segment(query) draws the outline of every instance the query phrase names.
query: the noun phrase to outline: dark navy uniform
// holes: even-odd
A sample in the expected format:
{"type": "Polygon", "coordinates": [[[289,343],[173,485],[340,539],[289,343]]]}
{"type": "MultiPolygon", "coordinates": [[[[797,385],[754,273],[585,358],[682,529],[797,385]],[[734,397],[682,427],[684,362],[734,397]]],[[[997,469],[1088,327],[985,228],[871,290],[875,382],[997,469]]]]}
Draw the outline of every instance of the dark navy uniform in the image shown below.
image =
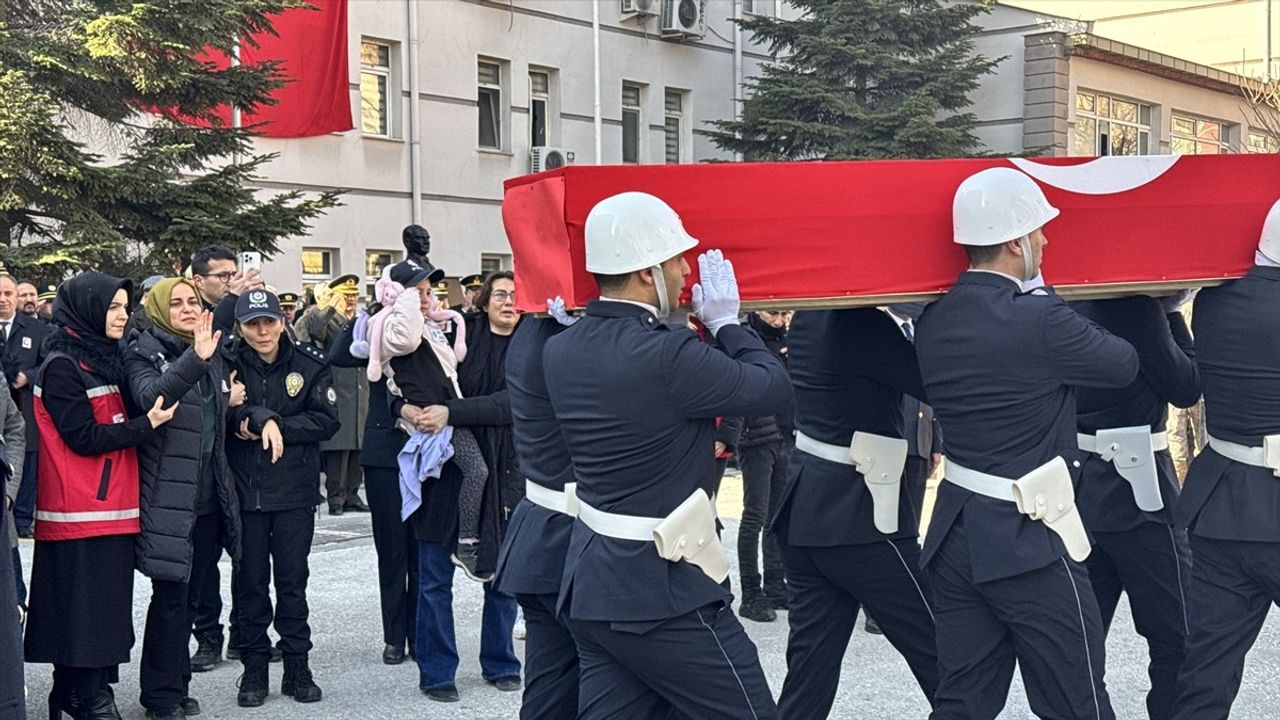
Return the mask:
{"type": "MultiPolygon", "coordinates": [[[[574,719],[578,711],[578,654],[576,644],[563,618],[557,615],[556,606],[573,523],[572,516],[537,504],[525,496],[512,512],[498,561],[496,584],[500,591],[515,595],[524,612],[526,627],[525,685],[520,717],[532,720],[574,719]]],[[[564,328],[555,319],[527,317],[516,328],[506,354],[507,389],[512,415],[512,430],[520,471],[530,482],[562,493],[573,480],[573,466],[548,396],[542,354],[546,341],[564,328]]]]}
{"type": "MultiPolygon", "coordinates": [[[[875,618],[889,641],[902,653],[928,700],[932,701],[938,678],[930,588],[919,567],[918,524],[906,487],[900,490],[897,533],[883,534],[874,524],[872,499],[862,474],[850,465],[808,454],[799,441],[791,461],[790,478],[772,523],[782,552],[788,586],[790,631],[787,654],[788,672],[778,703],[783,718],[826,718],[834,701],[842,662],[860,605],[875,618]]],[[[798,433],[823,443],[848,449],[856,431],[902,439],[902,394],[924,395],[914,349],[892,318],[876,308],[796,313],[790,332],[789,366],[796,398],[796,426],[798,433]]]]}
{"type": "MultiPolygon", "coordinates": [[[[933,584],[940,681],[935,700],[935,718],[994,718],[1004,705],[1016,660],[1021,668],[1032,711],[1043,718],[1114,718],[1104,683],[1104,639],[1100,613],[1084,566],[1067,558],[1063,541],[1045,525],[1021,514],[1013,503],[976,494],[949,481],[940,485],[922,558],[933,584]]],[[[1070,386],[1125,387],[1135,379],[1139,364],[1134,348],[1071,311],[1058,297],[1046,293],[1022,294],[1018,281],[996,273],[971,270],[961,274],[952,290],[926,310],[917,326],[916,347],[926,391],[944,434],[948,461],[981,473],[1016,479],[1060,456],[1075,473],[1084,457],[1077,447],[1075,390],[1070,386]]]]}
{"type": "MultiPolygon", "coordinates": [[[[1180,488],[1168,448],[1155,451],[1155,472],[1164,508],[1147,512],[1139,508],[1133,489],[1110,461],[1091,451],[1083,459],[1076,496],[1077,506],[1095,544],[1086,563],[1105,627],[1108,631],[1122,592],[1127,592],[1136,631],[1148,641],[1151,687],[1146,700],[1150,718],[1170,718],[1178,692],[1177,675],[1183,660],[1188,618],[1184,586],[1192,564],[1184,530],[1173,528],[1173,511],[1180,488]]],[[[1124,389],[1080,389],[1077,394],[1077,421],[1079,433],[1096,436],[1099,430],[1145,426],[1153,433],[1164,433],[1169,404],[1184,408],[1194,405],[1200,397],[1200,384],[1191,336],[1180,313],[1165,314],[1158,300],[1143,295],[1127,298],[1071,303],[1074,310],[1135,347],[1141,364],[1138,378],[1124,389]]]]}
{"type": "MultiPolygon", "coordinates": [[[[754,334],[739,325],[724,326],[717,335],[721,352],[700,343],[691,331],[663,326],[649,309],[625,302],[594,301],[581,320],[547,342],[544,357],[549,394],[574,464],[581,503],[604,512],[651,518],[665,517],[699,490],[709,491],[714,479],[714,417],[768,414],[788,405],[792,394],[784,367],[754,334]]],[[[664,561],[652,543],[598,536],[579,519],[575,524],[565,566],[560,603],[580,644],[580,718],[653,718],[673,709],[697,718],[777,718],[777,712],[753,645],[731,609],[729,590],[691,563],[664,561]]]]}
{"type": "Polygon", "coordinates": [[[1180,525],[1188,526],[1194,558],[1190,587],[1190,631],[1180,681],[1183,691],[1175,706],[1175,718],[1204,720],[1227,717],[1241,681],[1246,655],[1257,637],[1272,603],[1280,603],[1280,479],[1271,469],[1229,459],[1213,448],[1214,440],[1261,448],[1265,438],[1280,432],[1280,268],[1254,266],[1244,279],[1201,291],[1194,305],[1193,325],[1205,400],[1207,431],[1212,440],[1190,467],[1176,515],[1180,525]]]}

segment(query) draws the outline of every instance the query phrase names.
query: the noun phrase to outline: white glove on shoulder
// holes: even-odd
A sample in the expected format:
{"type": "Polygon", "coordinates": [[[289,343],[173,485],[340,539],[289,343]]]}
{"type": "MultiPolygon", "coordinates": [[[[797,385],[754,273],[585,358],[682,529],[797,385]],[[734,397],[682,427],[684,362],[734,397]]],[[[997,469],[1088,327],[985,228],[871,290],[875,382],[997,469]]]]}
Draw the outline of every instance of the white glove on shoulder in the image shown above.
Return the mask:
{"type": "Polygon", "coordinates": [[[726,260],[720,250],[710,250],[698,257],[700,281],[692,287],[693,312],[714,336],[723,327],[739,323],[740,303],[739,290],[734,269],[731,261],[726,260]]]}
{"type": "Polygon", "coordinates": [[[547,306],[548,314],[561,325],[567,327],[572,325],[577,322],[580,318],[570,315],[566,308],[566,304],[564,300],[561,296],[557,296],[553,299],[547,299],[547,306]]]}

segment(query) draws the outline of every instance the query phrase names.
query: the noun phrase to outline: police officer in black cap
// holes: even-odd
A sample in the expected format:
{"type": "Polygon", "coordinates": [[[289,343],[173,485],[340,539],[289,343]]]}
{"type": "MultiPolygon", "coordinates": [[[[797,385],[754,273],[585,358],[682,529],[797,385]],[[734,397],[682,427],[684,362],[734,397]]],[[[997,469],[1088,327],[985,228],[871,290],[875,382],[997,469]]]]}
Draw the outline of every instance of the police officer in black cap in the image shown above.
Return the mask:
{"type": "Polygon", "coordinates": [[[1146,698],[1150,718],[1171,718],[1178,693],[1177,676],[1183,660],[1188,618],[1185,602],[1185,580],[1190,577],[1191,559],[1184,530],[1173,527],[1173,514],[1180,488],[1169,450],[1165,429],[1168,406],[1191,407],[1199,400],[1201,390],[1191,335],[1176,305],[1180,296],[1160,299],[1144,296],[1070,303],[1073,310],[1135,346],[1142,371],[1130,385],[1121,389],[1080,388],[1077,392],[1078,446],[1084,453],[1075,502],[1095,543],[1086,564],[1105,626],[1108,630],[1123,590],[1128,596],[1135,627],[1149,645],[1151,688],[1146,698]]]}
{"type": "Polygon", "coordinates": [[[789,482],[773,520],[786,572],[789,601],[788,673],[778,703],[784,718],[820,718],[828,716],[835,697],[842,661],[860,606],[875,618],[889,641],[902,653],[927,699],[932,701],[938,679],[930,585],[919,569],[918,522],[903,477],[909,445],[902,435],[902,396],[924,397],[915,351],[892,317],[876,308],[797,312],[789,336],[789,367],[796,394],[796,447],[792,457],[789,482]]]}
{"type": "Polygon", "coordinates": [[[1032,179],[1010,168],[992,168],[964,180],[952,204],[954,238],[969,254],[970,267],[943,298],[927,307],[918,323],[915,344],[926,391],[946,439],[947,465],[926,537],[922,560],[933,586],[939,674],[934,719],[994,719],[1004,706],[1016,661],[1022,672],[1032,712],[1041,717],[1114,719],[1104,680],[1104,634],[1099,608],[1083,563],[1091,544],[1075,506],[1073,482],[1084,456],[1077,447],[1074,386],[1108,388],[1128,387],[1138,373],[1138,357],[1132,346],[1073,312],[1060,298],[1045,290],[1024,293],[1023,283],[1036,277],[1046,239],[1041,228],[1059,214],[1032,179]]]}
{"type": "Polygon", "coordinates": [[[718,537],[710,487],[715,479],[713,445],[716,417],[771,414],[785,407],[793,395],[783,366],[757,337],[738,323],[738,294],[732,266],[715,250],[700,256],[700,284],[693,288],[694,311],[720,343],[720,351],[699,342],[693,333],[661,324],[676,303],[689,268],[682,255],[697,246],[674,210],[652,195],[631,191],[602,200],[591,210],[585,225],[586,265],[599,284],[602,298],[589,304],[582,320],[547,341],[543,356],[548,393],[574,465],[579,503],[561,588],[560,610],[567,615],[580,652],[579,718],[656,718],[671,713],[707,719],[778,718],[755,648],[730,608],[731,596],[725,584],[729,568],[718,537]]]}
{"type": "Polygon", "coordinates": [[[1194,559],[1190,585],[1190,623],[1185,662],[1179,677],[1183,692],[1173,705],[1176,720],[1226,719],[1240,685],[1247,655],[1262,628],[1272,604],[1280,603],[1280,425],[1280,263],[1280,203],[1275,204],[1266,218],[1254,265],[1244,278],[1201,291],[1194,304],[1193,327],[1205,401],[1208,447],[1192,462],[1177,511],[1178,524],[1188,527],[1194,559]]]}

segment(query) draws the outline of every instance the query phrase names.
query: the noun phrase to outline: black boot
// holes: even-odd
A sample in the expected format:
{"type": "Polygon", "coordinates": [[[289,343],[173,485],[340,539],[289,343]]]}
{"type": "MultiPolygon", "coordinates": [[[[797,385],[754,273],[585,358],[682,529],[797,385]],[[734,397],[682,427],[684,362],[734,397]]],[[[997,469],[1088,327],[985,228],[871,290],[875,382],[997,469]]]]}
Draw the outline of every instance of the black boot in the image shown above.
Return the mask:
{"type": "Polygon", "coordinates": [[[242,707],[255,707],[263,705],[269,692],[268,661],[266,655],[252,655],[242,659],[244,670],[237,684],[239,688],[237,699],[238,705],[242,707]]]}
{"type": "Polygon", "coordinates": [[[83,709],[77,695],[73,690],[60,688],[55,684],[54,688],[50,693],[48,700],[49,720],[61,720],[65,717],[69,717],[73,720],[81,720],[83,709]]]}
{"type": "Polygon", "coordinates": [[[758,589],[753,591],[743,590],[743,599],[739,608],[739,616],[743,618],[757,622],[771,622],[776,620],[777,615],[775,610],[770,605],[758,589]]]}
{"type": "Polygon", "coordinates": [[[115,701],[114,696],[109,687],[102,687],[93,698],[82,699],[82,706],[81,715],[78,716],[79,720],[123,720],[115,701]]]}
{"type": "Polygon", "coordinates": [[[286,696],[291,696],[298,702],[308,703],[321,701],[322,697],[322,691],[314,682],[309,666],[307,654],[300,655],[285,655],[283,659],[284,667],[284,673],[281,686],[281,693],[286,696]]]}
{"type": "Polygon", "coordinates": [[[223,638],[220,633],[201,633],[196,635],[197,645],[197,651],[191,656],[190,664],[192,672],[204,672],[209,671],[222,662],[223,638]]]}

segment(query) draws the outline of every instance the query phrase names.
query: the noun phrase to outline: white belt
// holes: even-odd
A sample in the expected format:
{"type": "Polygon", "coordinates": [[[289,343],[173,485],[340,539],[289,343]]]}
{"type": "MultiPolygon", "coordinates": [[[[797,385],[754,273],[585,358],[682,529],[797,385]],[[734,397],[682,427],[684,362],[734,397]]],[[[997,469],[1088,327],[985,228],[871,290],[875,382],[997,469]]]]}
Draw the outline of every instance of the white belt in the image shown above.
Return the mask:
{"type": "Polygon", "coordinates": [[[564,491],[557,491],[538,484],[526,478],[526,497],[534,504],[553,511],[570,516],[577,516],[579,507],[576,496],[576,483],[566,483],[564,491]]]}
{"type": "Polygon", "coordinates": [[[860,431],[854,432],[850,447],[843,447],[822,442],[796,431],[796,448],[810,455],[833,462],[853,466],[862,475],[873,503],[873,520],[877,530],[884,534],[895,534],[898,530],[901,481],[908,450],[907,442],[900,438],[893,438],[860,431]]]}
{"type": "Polygon", "coordinates": [[[1074,500],[1074,490],[1068,468],[1064,460],[1059,456],[1016,480],[974,471],[948,460],[944,476],[947,481],[981,495],[1004,501],[1015,503],[1019,512],[1044,525],[1059,536],[1072,559],[1083,563],[1092,549],[1074,500]]]}
{"type": "Polygon", "coordinates": [[[1280,434],[1264,436],[1263,447],[1254,447],[1240,444],[1220,439],[1206,433],[1209,446],[1225,457],[1234,461],[1253,466],[1271,469],[1277,477],[1280,477],[1280,434]]]}
{"type": "Polygon", "coordinates": [[[665,518],[656,518],[626,515],[601,511],[579,500],[577,518],[594,532],[600,535],[617,539],[654,543],[659,556],[671,562],[686,561],[696,566],[715,582],[723,582],[729,575],[729,566],[716,529],[716,513],[711,500],[705,492],[698,489],[665,518]]]}
{"type": "Polygon", "coordinates": [[[1095,435],[1077,433],[1077,442],[1080,450],[1098,455],[1104,460],[1111,462],[1120,476],[1130,484],[1137,506],[1143,511],[1154,512],[1163,509],[1164,504],[1160,489],[1154,452],[1168,450],[1168,437],[1166,431],[1152,432],[1148,425],[1121,428],[1099,429],[1095,435]]]}

